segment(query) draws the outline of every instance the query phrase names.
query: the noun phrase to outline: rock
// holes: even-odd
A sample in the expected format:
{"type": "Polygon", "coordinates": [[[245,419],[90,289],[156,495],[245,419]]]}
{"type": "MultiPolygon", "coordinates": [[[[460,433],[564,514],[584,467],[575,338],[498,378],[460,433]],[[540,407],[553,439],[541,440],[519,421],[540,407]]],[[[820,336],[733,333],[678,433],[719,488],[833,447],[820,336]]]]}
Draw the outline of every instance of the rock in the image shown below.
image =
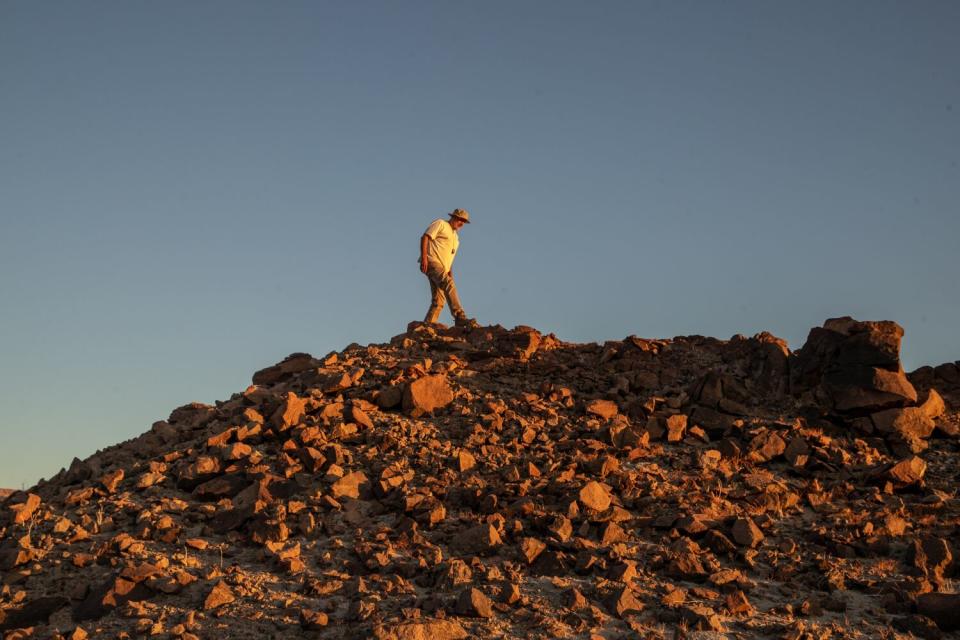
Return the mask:
{"type": "Polygon", "coordinates": [[[546,549],[547,545],[536,538],[526,537],[521,540],[520,547],[520,551],[522,556],[528,564],[532,564],[540,554],[546,549]]]}
{"type": "Polygon", "coordinates": [[[18,607],[0,609],[0,631],[25,628],[47,623],[52,614],[69,604],[69,600],[61,596],[46,596],[31,600],[18,607]]]}
{"type": "Polygon", "coordinates": [[[903,406],[917,402],[917,393],[903,372],[894,372],[872,367],[856,367],[848,370],[829,373],[824,379],[827,391],[833,399],[836,410],[840,412],[867,412],[873,410],[903,406]]]}
{"type": "Polygon", "coordinates": [[[609,400],[597,399],[591,401],[587,404],[585,409],[587,413],[595,415],[605,420],[609,420],[618,414],[619,410],[617,404],[609,400]]]}
{"type": "Polygon", "coordinates": [[[375,625],[373,629],[373,637],[377,640],[464,640],[469,637],[468,633],[457,621],[449,619],[432,619],[428,620],[415,619],[396,623],[375,625]]]}
{"type": "Polygon", "coordinates": [[[638,614],[642,612],[645,606],[634,594],[631,588],[628,586],[617,591],[608,600],[608,606],[611,611],[621,618],[631,614],[638,614]]]}
{"type": "Polygon", "coordinates": [[[429,414],[450,404],[455,397],[447,379],[444,375],[428,375],[410,383],[405,390],[403,398],[403,409],[413,417],[418,417],[429,414]]]}
{"type": "Polygon", "coordinates": [[[502,540],[496,528],[489,524],[481,524],[455,536],[451,542],[454,547],[466,553],[473,554],[483,554],[491,552],[502,544],[502,540]]]}
{"type": "Polygon", "coordinates": [[[294,392],[287,392],[284,397],[280,405],[271,417],[270,424],[278,431],[284,431],[299,423],[306,410],[306,398],[299,398],[294,392]]]}
{"type": "Polygon", "coordinates": [[[329,621],[327,614],[323,612],[309,609],[301,609],[299,616],[301,627],[306,630],[323,630],[327,625],[329,621]]]}
{"type": "Polygon", "coordinates": [[[764,429],[749,442],[749,459],[754,462],[766,462],[772,460],[785,453],[787,446],[785,441],[775,431],[768,429],[764,429]]]}
{"type": "Polygon", "coordinates": [[[938,418],[947,410],[943,399],[936,389],[930,388],[927,392],[926,397],[920,399],[920,405],[919,410],[928,418],[932,420],[938,418]]]}
{"type": "Polygon", "coordinates": [[[207,611],[213,610],[235,601],[236,597],[228,585],[222,581],[218,581],[204,599],[203,605],[203,609],[207,611]]]}
{"type": "Polygon", "coordinates": [[[953,631],[960,630],[960,593],[926,593],[917,596],[917,609],[919,613],[932,619],[942,631],[953,631]]]}
{"type": "Polygon", "coordinates": [[[734,522],[731,528],[731,534],[735,542],[740,545],[752,548],[757,546],[764,538],[764,534],[751,518],[737,518],[734,522]]]}
{"type": "Polygon", "coordinates": [[[457,453],[456,460],[456,467],[459,472],[463,473],[473,469],[476,465],[476,458],[468,451],[462,449],[457,453]]]}
{"type": "Polygon", "coordinates": [[[101,618],[117,607],[123,606],[129,602],[143,601],[153,594],[142,584],[118,576],[114,576],[90,589],[86,596],[74,609],[73,618],[77,621],[81,621],[101,618]]]}
{"type": "Polygon", "coordinates": [[[925,439],[931,436],[935,426],[933,420],[925,414],[921,408],[915,407],[906,407],[890,409],[872,414],[871,419],[875,429],[882,434],[897,434],[906,439],[913,438],[925,439]]]}
{"type": "Polygon", "coordinates": [[[918,457],[914,456],[897,463],[887,471],[887,475],[894,481],[901,485],[910,485],[921,481],[927,469],[927,465],[925,461],[918,457]]]}
{"type": "Polygon", "coordinates": [[[36,513],[41,504],[41,499],[37,494],[29,493],[23,497],[22,501],[7,505],[9,509],[13,514],[13,523],[18,524],[28,522],[32,516],[36,513]]]}
{"type": "Polygon", "coordinates": [[[681,414],[669,416],[666,421],[666,433],[668,442],[680,442],[686,434],[688,417],[681,414]]]}
{"type": "Polygon", "coordinates": [[[277,364],[258,371],[252,376],[253,385],[269,386],[290,378],[295,374],[319,367],[323,364],[306,353],[293,353],[277,364]]]}
{"type": "Polygon", "coordinates": [[[359,499],[362,495],[366,495],[370,485],[368,478],[362,471],[358,471],[346,475],[334,482],[330,489],[332,496],[337,499],[345,498],[359,499]]]}
{"type": "Polygon", "coordinates": [[[935,584],[942,587],[946,582],[945,572],[953,560],[953,556],[948,541],[942,538],[930,537],[923,537],[914,540],[913,551],[913,564],[922,574],[926,578],[935,584]]]}
{"type": "Polygon", "coordinates": [[[606,488],[602,485],[595,481],[590,481],[580,489],[578,496],[578,500],[583,507],[589,510],[597,512],[605,511],[611,505],[611,498],[606,488]]]}
{"type": "Polygon", "coordinates": [[[730,615],[737,616],[748,616],[753,614],[755,610],[746,596],[742,591],[738,590],[727,595],[724,600],[724,607],[730,615]]]}
{"type": "Polygon", "coordinates": [[[395,386],[390,386],[382,388],[376,399],[377,405],[382,409],[392,409],[398,406],[402,403],[404,393],[402,388],[395,386]]]}
{"type": "Polygon", "coordinates": [[[724,632],[725,628],[720,618],[712,608],[702,605],[685,605],[680,608],[681,618],[693,629],[699,631],[711,631],[724,632]]]}
{"type": "Polygon", "coordinates": [[[457,599],[456,610],[458,614],[473,617],[477,617],[488,618],[493,616],[493,603],[483,592],[475,588],[468,588],[461,592],[457,599]]]}
{"type": "Polygon", "coordinates": [[[796,396],[807,390],[820,391],[831,400],[832,408],[839,412],[867,413],[889,408],[905,406],[916,402],[916,391],[903,372],[899,358],[899,349],[904,330],[894,322],[859,322],[849,317],[829,319],[822,328],[812,329],[804,346],[793,356],[790,369],[791,390],[796,396]]]}
{"type": "Polygon", "coordinates": [[[120,468],[101,477],[99,482],[109,494],[115,493],[119,485],[124,478],[124,470],[120,468]]]}

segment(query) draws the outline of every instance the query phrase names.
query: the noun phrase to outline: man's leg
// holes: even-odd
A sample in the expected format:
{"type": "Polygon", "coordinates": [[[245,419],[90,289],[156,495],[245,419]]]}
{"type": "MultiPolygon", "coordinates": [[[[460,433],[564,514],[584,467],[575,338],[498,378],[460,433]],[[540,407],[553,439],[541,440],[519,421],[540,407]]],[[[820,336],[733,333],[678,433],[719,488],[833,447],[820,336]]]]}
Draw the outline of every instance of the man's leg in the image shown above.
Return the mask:
{"type": "Polygon", "coordinates": [[[448,273],[444,273],[439,275],[435,285],[446,298],[449,301],[451,314],[456,319],[464,319],[466,316],[461,304],[453,277],[448,273]]]}
{"type": "Polygon", "coordinates": [[[438,287],[430,270],[427,275],[430,284],[431,294],[431,304],[424,320],[425,323],[436,323],[438,319],[445,302],[445,295],[442,289],[438,287]]]}

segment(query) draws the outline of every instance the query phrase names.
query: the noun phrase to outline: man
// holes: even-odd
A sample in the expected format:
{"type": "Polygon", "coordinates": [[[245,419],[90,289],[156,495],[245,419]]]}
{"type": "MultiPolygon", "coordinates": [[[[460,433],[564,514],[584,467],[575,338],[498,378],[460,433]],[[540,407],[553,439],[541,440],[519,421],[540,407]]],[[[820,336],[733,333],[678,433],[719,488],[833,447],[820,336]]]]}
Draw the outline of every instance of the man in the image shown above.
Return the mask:
{"type": "Polygon", "coordinates": [[[465,210],[458,208],[449,214],[449,220],[438,219],[432,222],[421,237],[420,246],[420,270],[428,277],[431,291],[431,304],[426,315],[424,323],[436,323],[445,301],[449,301],[451,313],[454,317],[456,326],[476,327],[480,325],[475,320],[467,317],[461,305],[452,273],[452,266],[459,243],[458,230],[470,222],[469,213],[465,210]]]}

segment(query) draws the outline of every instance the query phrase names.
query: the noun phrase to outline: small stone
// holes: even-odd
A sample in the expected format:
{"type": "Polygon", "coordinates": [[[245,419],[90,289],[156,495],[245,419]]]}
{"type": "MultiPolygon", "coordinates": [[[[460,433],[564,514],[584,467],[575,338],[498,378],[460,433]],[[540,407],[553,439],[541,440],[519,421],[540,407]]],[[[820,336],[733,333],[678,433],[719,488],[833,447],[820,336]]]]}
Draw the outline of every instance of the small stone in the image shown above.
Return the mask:
{"type": "Polygon", "coordinates": [[[476,465],[476,459],[471,453],[462,449],[457,453],[456,460],[456,467],[459,472],[463,473],[473,469],[476,465]]]}
{"type": "Polygon", "coordinates": [[[739,590],[729,594],[725,597],[724,606],[730,615],[737,616],[745,616],[753,614],[754,608],[749,601],[747,597],[742,591],[739,590]]]}
{"type": "Polygon", "coordinates": [[[450,404],[454,398],[454,393],[444,375],[430,375],[411,382],[407,387],[403,397],[403,409],[413,417],[418,417],[429,414],[450,404]]]}
{"type": "Polygon", "coordinates": [[[608,492],[602,485],[595,481],[589,481],[580,491],[578,497],[579,502],[587,509],[598,512],[604,511],[611,505],[611,498],[608,492]]]}
{"type": "Polygon", "coordinates": [[[456,610],[458,614],[474,617],[488,618],[493,616],[493,603],[483,592],[475,588],[469,588],[461,592],[457,600],[456,610]]]}
{"type": "Polygon", "coordinates": [[[235,601],[236,597],[228,585],[222,581],[218,581],[205,598],[203,605],[203,610],[212,610],[235,601]]]}
{"type": "Polygon", "coordinates": [[[489,553],[502,544],[502,540],[496,528],[489,524],[482,524],[466,531],[461,534],[455,535],[452,544],[459,549],[467,553],[478,554],[489,553]]]}
{"type": "Polygon", "coordinates": [[[535,561],[538,555],[545,550],[547,545],[538,539],[530,537],[526,537],[521,540],[520,547],[521,553],[528,565],[535,561]]]}
{"type": "Polygon", "coordinates": [[[737,518],[734,522],[731,529],[731,534],[735,542],[740,545],[752,548],[757,546],[764,538],[764,534],[751,518],[737,518]]]}
{"type": "Polygon", "coordinates": [[[586,405],[586,412],[597,416],[605,420],[609,420],[618,414],[619,410],[617,405],[615,402],[608,400],[598,399],[590,402],[586,405]]]}
{"type": "Polygon", "coordinates": [[[336,499],[345,498],[359,499],[361,495],[369,486],[369,481],[366,475],[362,471],[358,471],[346,475],[339,479],[331,485],[331,495],[336,499]]]}
{"type": "Polygon", "coordinates": [[[617,592],[609,599],[609,608],[618,616],[622,618],[627,615],[641,613],[646,606],[633,594],[632,589],[628,586],[617,592]]]}
{"type": "Polygon", "coordinates": [[[306,630],[323,630],[327,625],[329,620],[326,613],[309,609],[301,609],[299,616],[301,627],[306,630]]]}
{"type": "Polygon", "coordinates": [[[901,485],[909,485],[919,482],[923,477],[926,471],[927,466],[925,461],[917,456],[902,460],[889,469],[887,473],[890,478],[901,485]]]}
{"type": "Polygon", "coordinates": [[[686,434],[688,419],[686,415],[675,415],[669,416],[666,421],[667,442],[678,442],[682,441],[686,434]]]}
{"type": "Polygon", "coordinates": [[[724,632],[725,628],[720,618],[712,608],[702,605],[688,605],[681,608],[681,617],[691,627],[695,630],[702,631],[709,631],[724,632]]]}

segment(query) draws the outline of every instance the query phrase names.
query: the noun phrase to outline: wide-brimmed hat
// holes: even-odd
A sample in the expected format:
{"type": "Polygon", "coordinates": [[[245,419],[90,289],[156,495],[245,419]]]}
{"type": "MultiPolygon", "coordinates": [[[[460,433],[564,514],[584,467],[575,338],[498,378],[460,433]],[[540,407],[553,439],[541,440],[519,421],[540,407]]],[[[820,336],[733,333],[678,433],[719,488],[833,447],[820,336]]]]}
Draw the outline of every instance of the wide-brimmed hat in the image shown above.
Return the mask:
{"type": "Polygon", "coordinates": [[[463,209],[458,208],[449,213],[450,217],[457,218],[469,224],[470,222],[469,213],[463,209]]]}

